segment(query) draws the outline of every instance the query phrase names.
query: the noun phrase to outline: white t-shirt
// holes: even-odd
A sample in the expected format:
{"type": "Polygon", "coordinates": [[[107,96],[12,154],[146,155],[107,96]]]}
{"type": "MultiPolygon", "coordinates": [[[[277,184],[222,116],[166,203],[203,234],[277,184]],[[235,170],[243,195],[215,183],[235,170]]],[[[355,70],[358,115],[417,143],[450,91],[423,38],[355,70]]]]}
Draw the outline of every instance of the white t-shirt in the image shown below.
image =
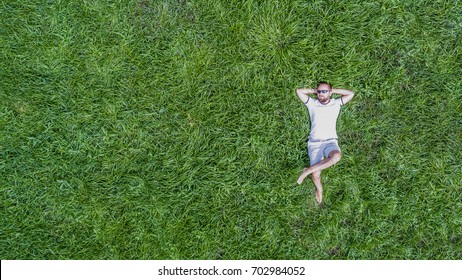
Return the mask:
{"type": "Polygon", "coordinates": [[[310,117],[311,123],[310,140],[324,140],[332,138],[338,138],[336,130],[336,124],[337,120],[340,110],[340,106],[343,105],[341,98],[335,99],[331,99],[330,102],[324,105],[322,104],[316,99],[309,97],[308,101],[305,104],[308,109],[310,117]]]}

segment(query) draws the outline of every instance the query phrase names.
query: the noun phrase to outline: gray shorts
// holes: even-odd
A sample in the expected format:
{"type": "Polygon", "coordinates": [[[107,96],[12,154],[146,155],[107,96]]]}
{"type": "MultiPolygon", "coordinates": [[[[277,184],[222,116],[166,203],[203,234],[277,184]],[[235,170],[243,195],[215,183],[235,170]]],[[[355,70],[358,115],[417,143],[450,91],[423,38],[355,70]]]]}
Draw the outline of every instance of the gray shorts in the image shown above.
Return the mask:
{"type": "Polygon", "coordinates": [[[335,151],[333,150],[341,151],[338,145],[338,141],[335,139],[323,142],[312,142],[308,141],[307,148],[308,146],[308,153],[310,160],[310,164],[311,166],[319,162],[324,158],[327,158],[330,152],[335,151]]]}

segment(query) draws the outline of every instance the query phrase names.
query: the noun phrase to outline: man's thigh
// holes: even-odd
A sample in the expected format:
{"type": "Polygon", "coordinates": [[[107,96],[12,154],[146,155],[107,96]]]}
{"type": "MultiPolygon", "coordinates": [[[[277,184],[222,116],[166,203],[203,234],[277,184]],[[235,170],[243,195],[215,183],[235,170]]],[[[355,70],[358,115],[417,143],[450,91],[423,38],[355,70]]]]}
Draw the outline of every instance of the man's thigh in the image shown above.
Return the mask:
{"type": "Polygon", "coordinates": [[[327,158],[332,151],[337,151],[341,152],[341,151],[336,140],[332,140],[334,141],[322,142],[308,142],[308,153],[310,160],[310,164],[311,166],[316,164],[320,162],[323,158],[327,158]]]}
{"type": "Polygon", "coordinates": [[[326,157],[327,158],[331,152],[336,151],[341,152],[340,148],[337,141],[333,141],[331,142],[327,142],[329,143],[324,146],[323,153],[324,157],[326,157]]]}
{"type": "Polygon", "coordinates": [[[323,150],[321,145],[322,144],[317,142],[313,143],[310,143],[309,141],[308,146],[308,153],[310,161],[310,165],[313,165],[319,162],[323,159],[324,155],[323,154],[323,150]]]}

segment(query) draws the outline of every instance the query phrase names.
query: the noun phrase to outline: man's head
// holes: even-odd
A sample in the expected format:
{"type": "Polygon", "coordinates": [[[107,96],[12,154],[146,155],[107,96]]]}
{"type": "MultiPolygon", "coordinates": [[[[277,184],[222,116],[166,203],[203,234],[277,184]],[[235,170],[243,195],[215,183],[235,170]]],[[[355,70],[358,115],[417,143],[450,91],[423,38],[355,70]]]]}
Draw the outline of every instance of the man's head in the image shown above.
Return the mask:
{"type": "Polygon", "coordinates": [[[332,87],[329,83],[321,81],[321,82],[318,83],[317,90],[317,96],[320,103],[324,104],[328,103],[332,95],[332,87]]]}

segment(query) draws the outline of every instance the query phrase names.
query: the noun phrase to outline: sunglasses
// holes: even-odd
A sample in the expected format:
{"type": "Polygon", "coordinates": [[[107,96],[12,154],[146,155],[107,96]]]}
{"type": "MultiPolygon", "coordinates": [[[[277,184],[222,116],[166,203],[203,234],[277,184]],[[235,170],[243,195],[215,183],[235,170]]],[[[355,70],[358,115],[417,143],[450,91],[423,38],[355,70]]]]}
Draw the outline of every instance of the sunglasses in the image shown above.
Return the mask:
{"type": "Polygon", "coordinates": [[[317,93],[327,93],[330,91],[328,90],[317,90],[317,93]]]}

